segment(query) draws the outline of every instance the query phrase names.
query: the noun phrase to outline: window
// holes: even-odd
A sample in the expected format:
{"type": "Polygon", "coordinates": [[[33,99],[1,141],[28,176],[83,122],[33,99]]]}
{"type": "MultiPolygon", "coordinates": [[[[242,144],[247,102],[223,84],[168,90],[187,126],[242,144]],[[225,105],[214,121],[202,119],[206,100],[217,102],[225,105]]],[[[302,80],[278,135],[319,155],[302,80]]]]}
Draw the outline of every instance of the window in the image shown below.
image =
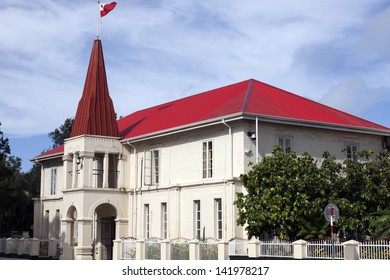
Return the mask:
{"type": "Polygon", "coordinates": [[[206,141],[202,143],[203,151],[203,178],[212,178],[213,174],[213,142],[211,141],[206,141]]]}
{"type": "Polygon", "coordinates": [[[51,169],[51,187],[50,194],[52,195],[56,195],[56,185],[57,177],[56,179],[57,175],[57,170],[58,169],[55,168],[51,169]]]}
{"type": "Polygon", "coordinates": [[[215,230],[215,238],[219,240],[222,239],[222,200],[219,198],[214,200],[215,209],[214,212],[215,230]]]}
{"type": "Polygon", "coordinates": [[[109,185],[107,185],[111,188],[117,188],[118,186],[118,180],[119,172],[118,168],[119,160],[119,154],[109,154],[108,158],[109,162],[109,170],[108,177],[109,175],[108,181],[109,185]]]}
{"type": "Polygon", "coordinates": [[[200,239],[201,233],[201,218],[200,214],[201,214],[200,202],[199,200],[195,200],[194,203],[194,238],[199,239],[200,239]]]}
{"type": "Polygon", "coordinates": [[[146,239],[150,238],[150,213],[149,204],[145,204],[144,207],[144,224],[145,228],[144,229],[145,233],[144,235],[146,239]]]}
{"type": "Polygon", "coordinates": [[[103,172],[104,166],[104,158],[105,154],[103,153],[95,153],[93,160],[93,168],[92,172],[93,178],[93,186],[97,188],[102,188],[103,186],[103,176],[104,170],[103,172]]]}
{"type": "Polygon", "coordinates": [[[150,186],[158,186],[160,182],[160,150],[155,149],[157,150],[152,150],[145,153],[144,175],[144,179],[145,185],[150,186]]]}
{"type": "Polygon", "coordinates": [[[355,144],[346,144],[346,148],[345,149],[346,153],[346,157],[353,160],[353,161],[357,161],[357,156],[358,146],[355,144]]]}
{"type": "Polygon", "coordinates": [[[278,137],[278,144],[284,151],[288,150],[291,150],[292,146],[292,137],[278,137]]]}
{"type": "Polygon", "coordinates": [[[54,223],[55,230],[54,234],[54,238],[58,238],[62,237],[60,235],[60,210],[58,209],[56,209],[56,211],[54,223]]]}
{"type": "Polygon", "coordinates": [[[49,229],[50,231],[49,226],[50,226],[49,221],[49,210],[47,210],[45,211],[44,222],[44,238],[49,238],[49,232],[50,234],[49,229]]]}
{"type": "Polygon", "coordinates": [[[168,237],[168,224],[167,207],[167,203],[161,203],[161,236],[163,239],[167,239],[168,237]]]}

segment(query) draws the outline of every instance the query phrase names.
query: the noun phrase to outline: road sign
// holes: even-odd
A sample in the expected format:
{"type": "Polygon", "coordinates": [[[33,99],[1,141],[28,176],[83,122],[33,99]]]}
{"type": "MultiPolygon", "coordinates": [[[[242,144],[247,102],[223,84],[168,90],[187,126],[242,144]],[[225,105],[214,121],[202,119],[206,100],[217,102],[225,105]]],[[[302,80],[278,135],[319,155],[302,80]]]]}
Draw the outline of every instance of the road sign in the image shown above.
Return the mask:
{"type": "Polygon", "coordinates": [[[339,217],[339,210],[337,206],[336,205],[331,203],[326,206],[324,212],[325,218],[329,221],[333,220],[331,221],[335,222],[339,217]]]}
{"type": "Polygon", "coordinates": [[[336,258],[335,257],[335,253],[334,236],[334,229],[333,222],[337,220],[339,216],[339,211],[338,207],[334,204],[329,204],[325,207],[324,212],[325,217],[329,222],[330,220],[331,227],[330,225],[330,229],[332,244],[332,259],[336,258]]]}

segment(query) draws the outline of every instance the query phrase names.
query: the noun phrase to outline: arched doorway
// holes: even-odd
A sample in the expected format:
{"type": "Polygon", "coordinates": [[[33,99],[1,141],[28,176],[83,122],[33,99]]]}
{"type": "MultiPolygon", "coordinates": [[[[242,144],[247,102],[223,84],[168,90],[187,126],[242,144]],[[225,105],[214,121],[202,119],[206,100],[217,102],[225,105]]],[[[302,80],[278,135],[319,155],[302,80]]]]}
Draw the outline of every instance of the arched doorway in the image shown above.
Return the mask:
{"type": "Polygon", "coordinates": [[[78,244],[78,232],[77,215],[77,211],[75,207],[73,206],[71,206],[68,211],[68,217],[70,220],[70,245],[73,246],[77,246],[78,244]]]}
{"type": "Polygon", "coordinates": [[[72,205],[68,209],[66,214],[66,218],[62,220],[62,224],[63,228],[61,236],[62,240],[62,248],[61,259],[70,260],[75,258],[75,249],[78,244],[78,223],[77,219],[78,215],[76,207],[72,205]]]}
{"type": "Polygon", "coordinates": [[[95,209],[94,218],[94,238],[93,242],[95,249],[95,254],[94,258],[104,260],[112,260],[113,256],[113,241],[115,238],[115,221],[117,214],[115,207],[113,205],[106,203],[100,205],[95,209]]]}

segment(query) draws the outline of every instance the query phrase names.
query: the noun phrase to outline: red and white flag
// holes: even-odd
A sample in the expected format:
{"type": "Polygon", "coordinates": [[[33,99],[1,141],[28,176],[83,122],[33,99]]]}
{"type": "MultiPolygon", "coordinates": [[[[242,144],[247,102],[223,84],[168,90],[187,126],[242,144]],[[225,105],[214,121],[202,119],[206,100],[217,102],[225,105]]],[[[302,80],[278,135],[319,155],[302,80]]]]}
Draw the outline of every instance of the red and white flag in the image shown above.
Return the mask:
{"type": "Polygon", "coordinates": [[[112,2],[108,4],[100,4],[100,16],[103,17],[106,15],[112,10],[116,7],[117,3],[116,2],[112,2]]]}

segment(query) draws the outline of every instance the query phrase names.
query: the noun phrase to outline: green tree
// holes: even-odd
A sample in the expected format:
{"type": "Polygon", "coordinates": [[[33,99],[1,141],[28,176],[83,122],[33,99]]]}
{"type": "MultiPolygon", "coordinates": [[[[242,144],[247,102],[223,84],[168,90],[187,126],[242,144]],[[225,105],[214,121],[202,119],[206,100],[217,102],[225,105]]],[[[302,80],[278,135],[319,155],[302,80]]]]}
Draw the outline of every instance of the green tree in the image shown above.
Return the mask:
{"type": "Polygon", "coordinates": [[[52,140],[53,144],[53,148],[63,145],[65,139],[70,138],[71,133],[74,123],[74,118],[67,118],[64,122],[64,124],[60,125],[61,126],[48,134],[48,135],[52,140]]]}
{"type": "Polygon", "coordinates": [[[344,160],[343,176],[341,177],[342,183],[339,188],[336,189],[337,193],[336,203],[341,211],[338,223],[344,234],[347,238],[362,239],[367,235],[374,236],[383,230],[377,227],[381,224],[376,223],[375,220],[382,220],[381,213],[386,213],[386,210],[390,210],[390,154],[386,149],[375,156],[369,151],[364,151],[358,154],[360,161],[355,161],[348,159],[344,160]]]}
{"type": "Polygon", "coordinates": [[[370,228],[371,236],[375,238],[379,238],[381,239],[386,238],[390,238],[390,209],[386,209],[388,210],[379,211],[371,214],[370,225],[369,223],[370,228]]]}
{"type": "Polygon", "coordinates": [[[32,198],[36,196],[39,189],[39,179],[32,179],[35,177],[31,171],[26,173],[21,173],[21,158],[10,155],[11,149],[9,143],[8,138],[5,138],[3,133],[0,129],[0,235],[10,236],[11,232],[15,231],[19,232],[29,230],[33,221],[33,205],[32,198]]]}
{"type": "Polygon", "coordinates": [[[367,236],[380,237],[390,237],[389,225],[390,221],[390,152],[385,150],[374,156],[371,151],[363,151],[357,154],[359,160],[345,159],[342,164],[327,152],[323,153],[323,158],[317,162],[307,152],[300,156],[291,151],[284,152],[279,147],[275,147],[272,156],[264,158],[262,162],[256,165],[246,174],[240,175],[247,194],[238,193],[236,203],[238,210],[238,225],[245,225],[249,236],[261,237],[264,232],[268,232],[279,237],[300,238],[308,239],[313,238],[321,238],[329,234],[329,223],[324,221],[323,210],[326,205],[331,202],[336,204],[340,211],[340,216],[335,225],[337,231],[347,238],[361,239],[367,236]]]}
{"type": "MultiPolygon", "coordinates": [[[[9,142],[8,138],[4,137],[4,134],[0,128],[0,234],[8,229],[7,223],[9,214],[9,210],[6,204],[8,203],[8,187],[10,182],[10,178],[12,174],[9,168],[7,163],[10,152],[9,142]]],[[[0,125],[1,127],[1,122],[0,125]]]]}
{"type": "Polygon", "coordinates": [[[334,162],[334,158],[325,152],[322,164],[318,162],[307,153],[298,157],[294,151],[284,151],[277,145],[273,151],[272,156],[264,158],[262,162],[257,164],[246,174],[242,174],[240,178],[247,193],[237,193],[237,199],[235,203],[238,209],[237,224],[245,226],[249,237],[261,237],[265,232],[279,237],[294,239],[301,236],[306,237],[317,237],[325,233],[324,225],[323,210],[332,196],[332,186],[337,182],[337,172],[340,172],[341,166],[334,162]]]}
{"type": "MultiPolygon", "coordinates": [[[[0,129],[0,180],[5,177],[6,177],[8,172],[6,164],[7,162],[8,157],[10,153],[9,139],[5,137],[4,138],[4,134],[1,129],[0,129]]],[[[0,128],[1,128],[1,121],[0,123],[0,128]]]]}

